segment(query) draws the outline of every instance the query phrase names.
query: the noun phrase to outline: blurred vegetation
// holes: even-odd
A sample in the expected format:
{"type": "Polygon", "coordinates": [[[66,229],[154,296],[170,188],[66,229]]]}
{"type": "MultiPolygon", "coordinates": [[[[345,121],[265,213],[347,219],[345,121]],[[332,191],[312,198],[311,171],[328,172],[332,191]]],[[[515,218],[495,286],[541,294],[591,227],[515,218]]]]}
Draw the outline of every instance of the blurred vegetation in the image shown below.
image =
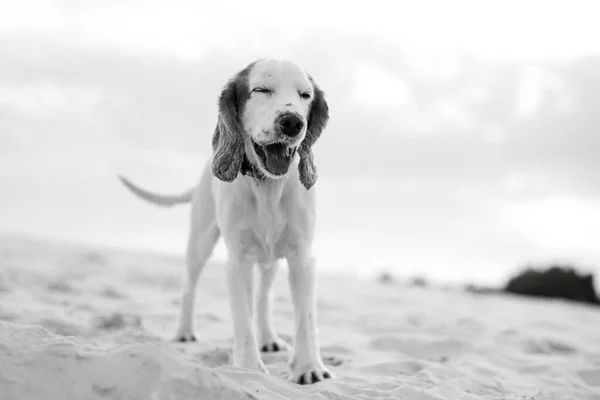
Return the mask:
{"type": "Polygon", "coordinates": [[[561,298],[581,302],[595,304],[600,304],[600,302],[594,288],[594,278],[592,274],[579,274],[574,267],[569,265],[554,264],[543,268],[528,266],[521,272],[509,280],[503,290],[504,292],[523,295],[552,298],[561,298]]]}

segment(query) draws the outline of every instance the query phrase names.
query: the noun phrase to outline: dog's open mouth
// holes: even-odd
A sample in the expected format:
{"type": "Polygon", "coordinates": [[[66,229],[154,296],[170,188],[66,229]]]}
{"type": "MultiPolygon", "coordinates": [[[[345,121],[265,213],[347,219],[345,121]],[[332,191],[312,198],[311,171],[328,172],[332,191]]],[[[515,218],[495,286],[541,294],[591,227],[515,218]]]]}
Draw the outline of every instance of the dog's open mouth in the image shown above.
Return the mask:
{"type": "Polygon", "coordinates": [[[271,173],[275,175],[283,175],[287,172],[297,149],[297,147],[290,147],[286,144],[282,143],[274,143],[266,145],[260,145],[253,141],[254,150],[261,160],[265,168],[271,173]]]}

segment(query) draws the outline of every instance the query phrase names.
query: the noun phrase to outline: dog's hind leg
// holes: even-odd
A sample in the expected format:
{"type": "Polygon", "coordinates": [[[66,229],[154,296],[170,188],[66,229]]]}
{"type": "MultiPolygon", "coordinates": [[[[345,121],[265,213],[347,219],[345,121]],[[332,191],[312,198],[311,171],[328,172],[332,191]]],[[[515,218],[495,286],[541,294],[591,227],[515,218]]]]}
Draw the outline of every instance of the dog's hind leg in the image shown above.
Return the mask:
{"type": "Polygon", "coordinates": [[[192,232],[189,237],[186,258],[186,271],[182,294],[179,324],[175,340],[181,342],[196,341],[193,331],[193,318],[196,288],[198,279],[220,235],[219,229],[216,225],[201,232],[192,232]]]}
{"type": "Polygon", "coordinates": [[[272,326],[271,319],[271,312],[273,296],[271,288],[272,288],[279,266],[277,262],[271,263],[259,264],[260,279],[256,299],[256,315],[257,333],[258,347],[263,352],[277,352],[285,349],[289,349],[289,345],[280,340],[272,326]]]}
{"type": "Polygon", "coordinates": [[[211,180],[210,170],[206,168],[194,196],[191,214],[191,224],[186,253],[186,272],[183,286],[180,309],[179,324],[175,340],[181,342],[196,341],[193,331],[193,318],[196,287],[199,276],[212,252],[221,233],[216,220],[215,205],[210,188],[211,180]]]}

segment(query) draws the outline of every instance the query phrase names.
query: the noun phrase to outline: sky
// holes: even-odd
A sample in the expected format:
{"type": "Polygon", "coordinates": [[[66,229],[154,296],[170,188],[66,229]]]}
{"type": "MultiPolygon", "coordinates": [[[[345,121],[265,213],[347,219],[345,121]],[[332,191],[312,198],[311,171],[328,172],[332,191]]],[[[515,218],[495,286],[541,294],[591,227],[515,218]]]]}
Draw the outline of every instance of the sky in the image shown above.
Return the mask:
{"type": "MultiPolygon", "coordinates": [[[[315,251],[324,268],[367,273],[388,269],[404,275],[421,274],[435,279],[498,282],[524,264],[564,260],[600,272],[600,200],[600,117],[597,113],[600,91],[600,28],[595,19],[595,1],[404,1],[338,2],[308,1],[288,5],[273,1],[234,2],[37,0],[2,3],[0,14],[0,232],[30,234],[59,239],[182,253],[187,232],[187,208],[166,211],[143,204],[120,187],[114,174],[123,173],[144,186],[160,192],[180,192],[194,184],[210,152],[211,135],[216,119],[216,97],[226,80],[252,60],[268,57],[292,59],[309,71],[327,94],[332,120],[315,149],[320,176],[318,184],[319,219],[315,251]]],[[[214,257],[225,257],[222,244],[214,257]]]]}

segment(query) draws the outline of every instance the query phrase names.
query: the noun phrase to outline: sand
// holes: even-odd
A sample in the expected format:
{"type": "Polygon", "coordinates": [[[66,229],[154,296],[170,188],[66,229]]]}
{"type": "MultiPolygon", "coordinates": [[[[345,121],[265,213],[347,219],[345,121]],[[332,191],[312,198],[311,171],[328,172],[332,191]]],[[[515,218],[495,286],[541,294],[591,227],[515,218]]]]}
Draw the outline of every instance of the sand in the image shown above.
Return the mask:
{"type": "MultiPolygon", "coordinates": [[[[171,343],[176,327],[183,259],[156,254],[74,246],[24,238],[6,237],[0,239],[0,400],[99,399],[355,399],[458,400],[462,399],[569,400],[600,399],[600,308],[559,301],[549,301],[501,295],[478,295],[451,288],[413,287],[406,284],[320,272],[318,303],[323,360],[339,378],[306,387],[287,382],[287,354],[282,352],[263,356],[270,375],[231,367],[231,325],[222,265],[208,264],[198,286],[196,325],[197,344],[171,343]]],[[[275,287],[274,324],[285,340],[291,341],[292,312],[286,280],[286,271],[283,267],[275,287]]]]}

